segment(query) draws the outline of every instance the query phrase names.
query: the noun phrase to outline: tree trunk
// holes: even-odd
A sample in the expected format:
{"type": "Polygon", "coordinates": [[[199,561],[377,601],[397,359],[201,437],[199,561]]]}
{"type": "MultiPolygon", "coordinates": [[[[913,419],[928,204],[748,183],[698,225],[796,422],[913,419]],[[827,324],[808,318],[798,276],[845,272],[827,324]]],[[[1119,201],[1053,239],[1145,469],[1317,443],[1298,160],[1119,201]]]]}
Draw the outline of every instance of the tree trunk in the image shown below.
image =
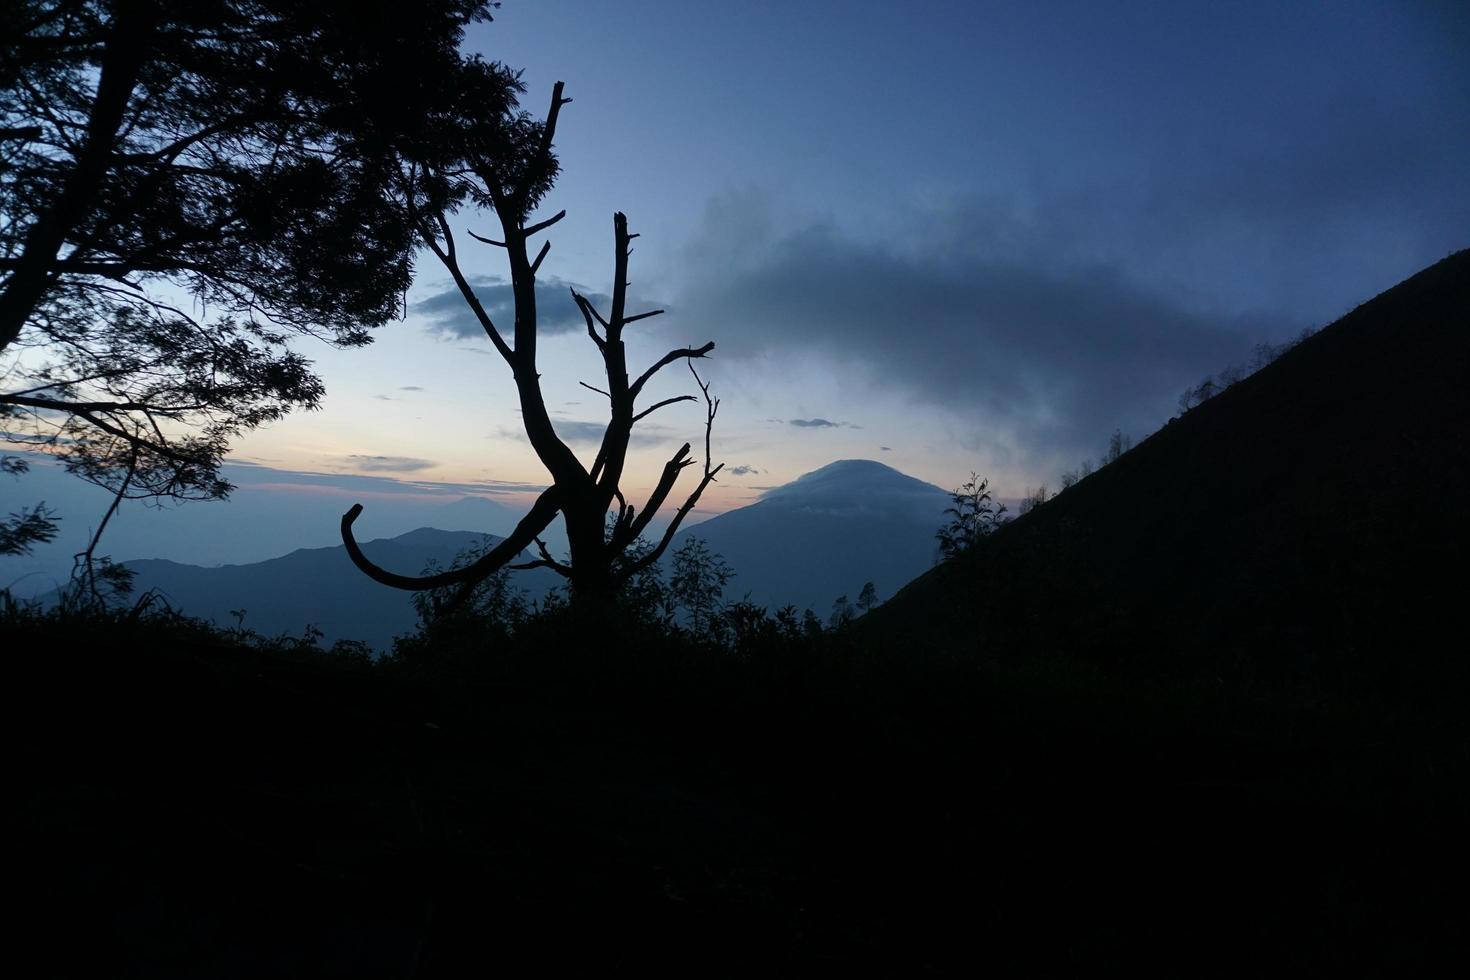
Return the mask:
{"type": "Polygon", "coordinates": [[[61,192],[46,213],[38,216],[26,233],[25,244],[0,295],[0,352],[15,341],[52,284],[51,270],[69,234],[92,206],[112,161],[115,144],[143,64],[147,38],[156,23],[153,15],[119,8],[104,50],[85,141],[61,192]]]}

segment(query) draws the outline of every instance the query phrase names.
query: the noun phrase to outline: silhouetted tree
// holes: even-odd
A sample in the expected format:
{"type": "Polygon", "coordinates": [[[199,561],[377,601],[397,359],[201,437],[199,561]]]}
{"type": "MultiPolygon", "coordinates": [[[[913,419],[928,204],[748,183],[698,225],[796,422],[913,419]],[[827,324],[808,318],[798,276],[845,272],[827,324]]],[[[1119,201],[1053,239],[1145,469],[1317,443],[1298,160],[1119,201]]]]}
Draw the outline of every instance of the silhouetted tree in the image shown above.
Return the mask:
{"type": "Polygon", "coordinates": [[[879,604],[876,588],[873,582],[869,581],[864,584],[857,600],[856,604],[860,614],[865,614],[879,604]]]}
{"type": "Polygon", "coordinates": [[[287,347],[293,337],[310,336],[342,348],[366,344],[369,329],[397,316],[411,273],[415,228],[392,184],[396,155],[429,153],[444,115],[498,114],[514,97],[515,75],[500,67],[480,65],[470,73],[457,51],[464,24],[488,15],[482,0],[420,0],[409,15],[389,0],[11,0],[0,17],[0,440],[60,456],[70,470],[111,490],[136,497],[219,498],[231,489],[217,471],[231,437],[298,408],[315,408],[324,392],[308,361],[287,347]]]}
{"type": "Polygon", "coordinates": [[[1045,503],[1050,497],[1048,487],[1044,484],[1034,490],[1028,487],[1018,509],[1018,515],[1025,515],[1038,506],[1045,503]]]}
{"type": "Polygon", "coordinates": [[[993,503],[987,480],[972,472],[969,479],[951,493],[952,504],[945,512],[949,519],[936,533],[940,560],[948,560],[970,548],[982,538],[993,532],[1000,526],[1005,507],[993,503]]]}
{"type": "Polygon", "coordinates": [[[1181,413],[1187,412],[1270,364],[1283,354],[1295,347],[1312,335],[1315,331],[1307,327],[1295,337],[1278,345],[1263,343],[1256,346],[1250,362],[1227,366],[1216,375],[1208,376],[1197,385],[1186,389],[1181,395],[1178,403],[1181,413]]]}
{"type": "Polygon", "coordinates": [[[1132,447],[1133,443],[1132,437],[1124,433],[1119,429],[1115,429],[1109,440],[1108,448],[1103,460],[1103,465],[1111,463],[1118,459],[1132,447]]]}
{"type": "Polygon", "coordinates": [[[783,636],[793,640],[799,637],[803,634],[802,624],[794,605],[789,604],[778,609],[774,617],[777,625],[783,636]]]}
{"type": "Polygon", "coordinates": [[[829,617],[829,624],[833,629],[842,627],[852,622],[856,615],[853,605],[845,593],[834,600],[832,611],[829,617]]]}
{"type": "Polygon", "coordinates": [[[0,555],[28,555],[35,545],[49,542],[55,538],[57,531],[53,513],[43,503],[11,513],[5,518],[0,520],[0,555]]]}
{"type": "Polygon", "coordinates": [[[669,590],[679,607],[685,612],[688,629],[696,635],[709,637],[715,632],[714,625],[722,603],[724,588],[734,576],[734,572],[719,554],[713,552],[702,538],[691,537],[673,552],[669,580],[669,590]]]}
{"type": "Polygon", "coordinates": [[[823,624],[819,616],[812,609],[808,608],[803,611],[801,623],[804,634],[809,637],[814,637],[820,635],[823,631],[823,624]]]}
{"type": "MultiPolygon", "coordinates": [[[[524,592],[512,583],[507,569],[480,579],[457,611],[467,619],[474,619],[481,625],[509,633],[519,627],[530,614],[530,604],[524,592]]],[[[452,589],[443,588],[416,593],[411,599],[421,628],[429,626],[435,619],[439,609],[453,594],[452,589]]],[[[449,568],[456,569],[469,565],[494,546],[494,541],[486,535],[480,542],[457,553],[449,568]]],[[[424,574],[436,574],[439,570],[436,562],[431,561],[424,574]]]]}
{"type": "Polygon", "coordinates": [[[374,580],[400,589],[417,590],[453,585],[472,590],[475,582],[502,567],[548,567],[569,580],[574,598],[608,597],[660,558],[685,518],[723,466],[710,464],[711,433],[719,402],[694,370],[692,361],[708,354],[715,344],[671,350],[635,378],[629,379],[623,337],[626,327],[663,311],[629,313],[626,307],[631,234],[623,213],[613,215],[614,259],[610,309],[605,314],[573,289],[572,296],[585,321],[587,334],[602,358],[606,388],[586,385],[608,399],[609,420],[593,463],[586,467],[554,429],[541,389],[537,353],[538,329],[536,275],[551,246],[546,241],[532,258],[528,242],[563,218],[564,210],[541,220],[532,216],[559,171],[552,147],[560,109],[568,102],[558,81],[544,123],[510,105],[495,124],[467,130],[455,154],[433,161],[404,161],[399,182],[413,209],[422,243],[446,268],[470,310],[512,375],[520,403],[522,423],[531,446],[551,477],[551,484],[507,538],[467,568],[425,577],[400,576],[371,564],[354,541],[352,526],[363,509],[357,504],[342,517],[341,534],[354,563],[374,580]],[[628,502],[621,488],[632,428],[656,410],[695,397],[686,394],[638,407],[646,384],[664,367],[686,360],[706,403],[703,474],[653,548],[634,561],[620,561],[667,499],[683,469],[695,463],[687,442],[669,459],[641,511],[628,502]],[[500,238],[470,236],[506,252],[514,302],[514,325],[509,339],[470,284],[449,219],[464,204],[493,209],[500,226],[500,238]],[[552,556],[538,536],[560,514],[571,552],[565,561],[552,556]],[[540,558],[511,566],[522,550],[536,543],[540,558]]]}

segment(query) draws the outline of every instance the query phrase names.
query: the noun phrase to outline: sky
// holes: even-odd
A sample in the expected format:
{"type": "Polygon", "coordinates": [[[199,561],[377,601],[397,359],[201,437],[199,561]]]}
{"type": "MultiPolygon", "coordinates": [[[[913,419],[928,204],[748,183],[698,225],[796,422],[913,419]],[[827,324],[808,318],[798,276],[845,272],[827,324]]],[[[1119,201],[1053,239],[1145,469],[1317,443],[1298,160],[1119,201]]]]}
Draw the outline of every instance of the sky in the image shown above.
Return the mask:
{"type": "MultiPolygon", "coordinates": [[[[749,503],[760,491],[839,458],[874,458],[946,487],[977,470],[1015,496],[1100,452],[1115,427],[1142,436],[1167,420],[1184,388],[1271,343],[1330,320],[1470,241],[1470,16],[1454,3],[817,3],[505,2],[493,21],[471,29],[467,48],[523,70],[526,109],[541,115],[557,79],[575,101],[562,111],[557,143],[564,173],[543,207],[569,213],[551,232],[542,380],[564,432],[585,454],[601,426],[596,359],[564,287],[609,292],[613,211],[624,210],[640,237],[630,270],[636,299],[671,312],[632,329],[634,364],[690,342],[717,342],[704,371],[722,400],[713,453],[729,470],[705,511],[749,503]]],[[[508,376],[430,256],[422,257],[405,322],[380,330],[374,349],[316,355],[329,392],[325,410],[284,422],[240,442],[241,458],[291,469],[537,484],[545,476],[523,439],[508,376]]],[[[645,423],[631,483],[644,485],[680,442],[701,435],[703,406],[684,403],[645,423]]],[[[471,257],[490,303],[505,301],[501,255],[487,246],[471,257]]],[[[668,370],[665,394],[693,391],[691,377],[668,370]]],[[[484,233],[494,218],[464,214],[458,225],[484,233]]]]}
{"type": "MultiPolygon", "coordinates": [[[[595,354],[566,295],[567,285],[604,298],[611,285],[613,211],[625,211],[638,238],[631,270],[634,309],[665,307],[669,313],[630,328],[630,363],[648,363],[669,348],[715,340],[716,352],[700,369],[721,400],[712,454],[727,467],[694,518],[746,504],[768,488],[840,458],[872,458],[947,488],[977,471],[1012,498],[1101,453],[1115,427],[1140,438],[1167,421],[1185,387],[1307,327],[1321,326],[1470,241],[1470,13],[1461,2],[1382,2],[744,2],[506,0],[492,22],[471,29],[466,48],[523,70],[525,109],[543,115],[555,80],[567,83],[556,146],[564,171],[542,209],[569,213],[551,232],[540,356],[544,389],[564,437],[589,458],[605,415],[595,354]]],[[[421,255],[403,322],[386,326],[368,350],[308,349],[329,389],[324,407],[241,438],[238,462],[291,471],[485,488],[513,504],[546,479],[522,435],[508,370],[466,315],[432,256],[421,255]]],[[[702,404],[664,408],[639,428],[627,483],[639,495],[682,442],[702,440],[702,404]]],[[[506,294],[500,250],[476,247],[467,260],[490,306],[506,294]]],[[[647,401],[696,390],[686,372],[669,369],[647,401]]],[[[487,233],[493,217],[464,213],[456,227],[487,233]]],[[[358,531],[373,537],[371,506],[358,531]]]]}

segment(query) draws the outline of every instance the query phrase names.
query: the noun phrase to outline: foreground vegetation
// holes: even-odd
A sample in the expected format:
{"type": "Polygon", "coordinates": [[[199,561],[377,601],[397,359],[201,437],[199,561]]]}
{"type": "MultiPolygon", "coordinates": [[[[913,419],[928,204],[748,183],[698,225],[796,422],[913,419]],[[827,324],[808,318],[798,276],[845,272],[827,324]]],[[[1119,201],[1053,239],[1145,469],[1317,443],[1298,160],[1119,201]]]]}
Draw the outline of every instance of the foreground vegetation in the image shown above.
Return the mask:
{"type": "Polygon", "coordinates": [[[806,974],[833,969],[863,975],[959,974],[990,966],[1037,973],[1131,967],[1176,975],[1233,975],[1292,969],[1413,969],[1461,945],[1460,867],[1451,860],[1467,812],[1462,769],[1441,728],[1352,705],[1271,701],[1181,679],[1120,679],[1062,656],[1015,661],[865,653],[846,630],[799,637],[774,632],[739,649],[598,616],[564,608],[526,620],[510,635],[466,620],[378,662],[300,641],[264,641],[159,613],[42,614],[11,608],[2,623],[5,649],[38,651],[11,661],[11,689],[25,692],[17,718],[26,932],[57,975],[238,976],[449,976],[532,960],[540,972],[605,973],[661,968],[702,975],[806,974]]]}

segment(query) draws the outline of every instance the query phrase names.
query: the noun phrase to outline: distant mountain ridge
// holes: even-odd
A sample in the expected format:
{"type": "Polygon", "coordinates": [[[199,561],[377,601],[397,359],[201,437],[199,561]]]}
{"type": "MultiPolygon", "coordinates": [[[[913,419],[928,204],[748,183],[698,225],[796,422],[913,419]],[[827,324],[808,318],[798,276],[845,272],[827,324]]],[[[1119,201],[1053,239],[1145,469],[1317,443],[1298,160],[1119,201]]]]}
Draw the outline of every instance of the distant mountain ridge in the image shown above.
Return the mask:
{"type": "MultiPolygon", "coordinates": [[[[154,588],[177,610],[224,625],[240,624],[264,635],[301,635],[309,625],[322,631],[325,645],[340,640],[360,640],[383,652],[391,647],[392,637],[412,632],[417,621],[409,593],[378,584],[354,568],[341,546],[300,549],[263,562],[206,568],[157,558],[123,563],[135,572],[134,595],[154,588]],[[239,619],[233,611],[244,610],[239,619]]],[[[425,527],[391,538],[368,541],[361,546],[368,557],[381,566],[407,574],[418,574],[432,561],[446,568],[459,552],[495,536],[466,531],[448,531],[425,527]]],[[[540,596],[552,583],[550,573],[520,573],[516,583],[540,596]]]]}
{"type": "MultiPolygon", "coordinates": [[[[768,492],[758,503],[719,515],[683,533],[675,546],[693,535],[705,539],[738,573],[726,591],[727,600],[746,596],[773,609],[789,604],[827,615],[836,596],[855,598],[865,582],[873,581],[881,597],[891,594],[934,563],[934,533],[950,501],[947,492],[875,461],[842,459],[768,492]]],[[[123,563],[136,573],[134,596],[155,589],[177,610],[224,625],[240,624],[265,635],[301,635],[309,626],[321,631],[326,645],[342,639],[364,641],[379,651],[390,649],[393,637],[411,632],[417,625],[410,594],[375,583],[352,566],[342,546],[298,549],[267,561],[204,567],[162,559],[141,559],[123,563]]],[[[381,567],[416,575],[432,561],[446,568],[459,552],[495,535],[422,527],[400,535],[365,542],[363,551],[381,567]]],[[[552,571],[513,572],[512,583],[536,599],[563,582],[552,571]]]]}

